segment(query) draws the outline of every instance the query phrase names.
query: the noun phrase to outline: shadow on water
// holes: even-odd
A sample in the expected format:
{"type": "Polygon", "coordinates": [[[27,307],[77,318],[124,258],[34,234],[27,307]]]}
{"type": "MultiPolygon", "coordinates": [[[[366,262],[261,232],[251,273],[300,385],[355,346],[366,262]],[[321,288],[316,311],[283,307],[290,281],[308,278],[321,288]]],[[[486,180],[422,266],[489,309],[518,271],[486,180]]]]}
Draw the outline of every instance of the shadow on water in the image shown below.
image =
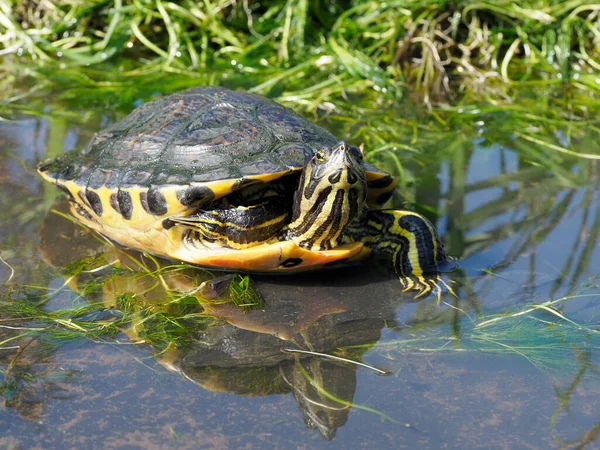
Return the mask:
{"type": "MultiPolygon", "coordinates": [[[[378,165],[401,177],[401,195],[394,199],[396,206],[407,200],[436,222],[450,254],[460,259],[460,269],[444,276],[458,295],[445,294],[439,303],[433,298],[415,300],[377,260],[353,267],[291,277],[252,276],[252,285],[263,301],[259,307],[241,308],[226,299],[208,299],[197,286],[220,275],[116,248],[68,219],[57,190],[36,177],[36,162],[87,142],[92,132],[106,125],[107,118],[95,118],[84,127],[69,127],[64,119],[27,119],[0,123],[0,209],[0,244],[2,291],[0,332],[4,429],[10,430],[0,444],[25,447],[40,441],[50,447],[70,445],[124,447],[151,444],[195,448],[200,440],[208,447],[239,446],[325,445],[321,437],[344,446],[368,446],[377,448],[497,445],[504,446],[533,445],[572,448],[597,442],[600,419],[592,407],[600,400],[596,267],[600,267],[599,160],[575,158],[553,147],[576,149],[581,154],[595,148],[597,129],[583,125],[538,121],[522,112],[478,111],[451,129],[420,128],[410,145],[437,150],[422,153],[383,147],[371,157],[378,165]]],[[[388,115],[367,122],[378,131],[397,125],[398,136],[420,126],[419,119],[399,125],[388,115]]],[[[331,119],[338,133],[369,142],[359,121],[346,129],[331,119]]]]}

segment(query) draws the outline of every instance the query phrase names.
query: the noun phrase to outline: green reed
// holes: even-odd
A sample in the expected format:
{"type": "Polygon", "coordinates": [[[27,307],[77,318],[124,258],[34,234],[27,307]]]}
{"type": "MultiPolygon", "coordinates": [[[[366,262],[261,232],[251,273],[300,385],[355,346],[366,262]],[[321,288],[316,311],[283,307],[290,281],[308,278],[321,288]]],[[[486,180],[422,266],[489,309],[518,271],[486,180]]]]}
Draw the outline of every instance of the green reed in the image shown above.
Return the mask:
{"type": "MultiPolygon", "coordinates": [[[[600,24],[598,3],[587,0],[556,2],[545,0],[472,2],[468,1],[415,0],[370,1],[280,0],[267,2],[215,0],[173,2],[140,0],[48,1],[3,0],[0,4],[0,50],[9,66],[33,60],[30,70],[43,79],[51,78],[53,82],[67,82],[69,69],[78,66],[103,68],[108,61],[121,79],[134,78],[152,81],[157,73],[174,78],[192,78],[196,84],[229,83],[271,96],[284,97],[308,110],[317,107],[326,111],[331,99],[352,92],[363,95],[367,91],[378,101],[394,100],[408,92],[418,92],[418,98],[428,104],[469,94],[482,98],[505,99],[515,84],[538,82],[553,84],[568,83],[576,89],[598,93],[600,66],[600,24]]],[[[115,74],[100,77],[110,87],[115,74]]]]}

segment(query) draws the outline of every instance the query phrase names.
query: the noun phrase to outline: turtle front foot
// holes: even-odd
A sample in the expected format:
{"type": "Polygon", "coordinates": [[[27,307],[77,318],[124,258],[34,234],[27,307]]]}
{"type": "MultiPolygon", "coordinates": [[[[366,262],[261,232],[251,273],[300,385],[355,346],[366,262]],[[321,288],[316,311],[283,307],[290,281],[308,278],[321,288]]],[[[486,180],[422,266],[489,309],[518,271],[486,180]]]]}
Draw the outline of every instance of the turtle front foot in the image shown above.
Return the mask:
{"type": "Polygon", "coordinates": [[[417,275],[399,276],[399,280],[403,288],[403,292],[414,291],[419,291],[415,298],[416,299],[422,298],[431,294],[435,295],[437,302],[441,300],[442,293],[444,289],[452,295],[457,296],[451,286],[442,279],[439,274],[426,277],[421,275],[417,275]]]}

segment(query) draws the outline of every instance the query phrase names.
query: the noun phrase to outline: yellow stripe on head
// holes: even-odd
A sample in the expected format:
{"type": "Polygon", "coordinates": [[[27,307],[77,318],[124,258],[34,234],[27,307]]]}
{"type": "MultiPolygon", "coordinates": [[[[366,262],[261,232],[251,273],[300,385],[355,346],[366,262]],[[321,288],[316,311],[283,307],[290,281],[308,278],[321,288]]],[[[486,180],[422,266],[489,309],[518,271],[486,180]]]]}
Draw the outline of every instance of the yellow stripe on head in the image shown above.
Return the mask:
{"type": "Polygon", "coordinates": [[[355,147],[349,147],[343,140],[337,146],[319,151],[307,165],[303,173],[297,190],[295,194],[292,219],[284,238],[292,240],[302,247],[314,250],[329,249],[339,245],[339,238],[351,222],[362,210],[366,196],[366,178],[362,164],[362,153],[355,147]]]}

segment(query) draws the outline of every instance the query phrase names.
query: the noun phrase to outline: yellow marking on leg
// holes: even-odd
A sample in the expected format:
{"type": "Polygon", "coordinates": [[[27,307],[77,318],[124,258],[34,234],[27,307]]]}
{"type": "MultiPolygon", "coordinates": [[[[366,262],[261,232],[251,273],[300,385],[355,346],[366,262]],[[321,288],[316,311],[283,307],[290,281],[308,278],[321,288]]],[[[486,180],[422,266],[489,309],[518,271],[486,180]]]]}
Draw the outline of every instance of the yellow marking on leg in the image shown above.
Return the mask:
{"type": "Polygon", "coordinates": [[[443,250],[439,245],[436,231],[432,224],[419,214],[413,212],[397,210],[393,211],[380,211],[385,215],[389,214],[394,218],[386,230],[383,222],[368,220],[364,226],[374,235],[361,236],[359,239],[367,245],[371,244],[378,250],[392,253],[392,258],[395,270],[404,292],[412,290],[419,290],[415,298],[422,298],[433,292],[439,301],[442,291],[441,286],[446,286],[451,294],[455,295],[453,290],[436,274],[426,275],[425,271],[433,270],[440,258],[439,252],[443,250]],[[400,220],[412,216],[422,221],[425,230],[421,227],[413,232],[401,226],[400,220]],[[427,252],[427,259],[432,258],[427,262],[428,267],[421,267],[419,259],[421,252],[427,252]],[[405,268],[403,263],[404,257],[408,259],[407,263],[411,269],[410,273],[405,273],[405,268]],[[394,235],[402,237],[399,243],[393,238],[394,235]],[[408,248],[404,248],[403,242],[407,242],[408,248]],[[423,239],[428,238],[428,243],[423,239]],[[417,245],[425,243],[427,245],[417,245]]]}
{"type": "Polygon", "coordinates": [[[399,220],[407,216],[412,216],[420,218],[428,228],[432,241],[433,254],[434,264],[437,260],[439,250],[436,238],[437,233],[431,224],[420,215],[409,211],[392,211],[390,212],[394,217],[394,223],[389,231],[398,235],[405,237],[408,241],[409,247],[407,255],[412,269],[412,274],[418,277],[422,277],[424,271],[419,262],[419,251],[416,247],[417,239],[414,234],[399,225],[399,220]]]}

